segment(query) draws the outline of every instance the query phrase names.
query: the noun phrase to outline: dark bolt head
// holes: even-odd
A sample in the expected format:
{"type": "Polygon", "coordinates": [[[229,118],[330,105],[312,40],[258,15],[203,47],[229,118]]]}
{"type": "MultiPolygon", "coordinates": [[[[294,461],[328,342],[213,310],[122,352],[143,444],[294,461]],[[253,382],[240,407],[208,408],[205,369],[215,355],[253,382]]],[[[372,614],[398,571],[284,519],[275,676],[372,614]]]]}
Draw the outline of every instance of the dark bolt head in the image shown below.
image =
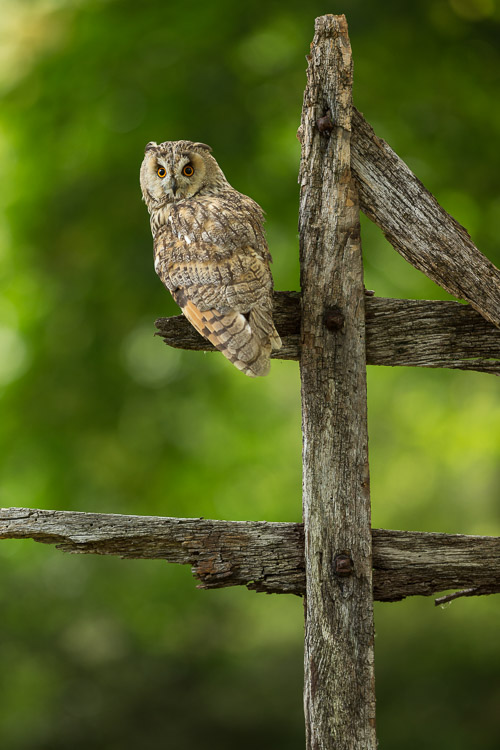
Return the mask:
{"type": "Polygon", "coordinates": [[[328,110],[325,115],[318,119],[316,125],[317,123],[318,130],[322,133],[329,133],[333,129],[334,125],[332,120],[330,111],[328,110]]]}
{"type": "Polygon", "coordinates": [[[344,315],[339,307],[333,307],[326,310],[324,316],[324,323],[327,329],[334,332],[341,330],[344,324],[344,315]]]}
{"type": "Polygon", "coordinates": [[[344,554],[339,554],[335,556],[334,560],[335,574],[341,576],[348,576],[352,574],[354,570],[352,558],[348,555],[344,554]]]}

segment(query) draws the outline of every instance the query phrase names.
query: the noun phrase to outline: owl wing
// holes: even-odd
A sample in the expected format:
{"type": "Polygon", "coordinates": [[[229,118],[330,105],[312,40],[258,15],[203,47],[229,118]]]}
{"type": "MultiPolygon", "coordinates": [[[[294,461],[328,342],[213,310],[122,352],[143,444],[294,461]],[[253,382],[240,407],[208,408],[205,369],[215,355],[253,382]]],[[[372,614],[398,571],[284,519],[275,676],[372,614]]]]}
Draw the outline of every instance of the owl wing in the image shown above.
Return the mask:
{"type": "Polygon", "coordinates": [[[281,347],[281,341],[272,321],[272,278],[266,255],[249,245],[238,246],[234,241],[228,245],[199,241],[186,234],[181,240],[165,227],[165,231],[158,234],[155,240],[156,261],[155,266],[158,274],[192,325],[239,369],[249,376],[260,376],[269,373],[271,349],[281,347]]]}

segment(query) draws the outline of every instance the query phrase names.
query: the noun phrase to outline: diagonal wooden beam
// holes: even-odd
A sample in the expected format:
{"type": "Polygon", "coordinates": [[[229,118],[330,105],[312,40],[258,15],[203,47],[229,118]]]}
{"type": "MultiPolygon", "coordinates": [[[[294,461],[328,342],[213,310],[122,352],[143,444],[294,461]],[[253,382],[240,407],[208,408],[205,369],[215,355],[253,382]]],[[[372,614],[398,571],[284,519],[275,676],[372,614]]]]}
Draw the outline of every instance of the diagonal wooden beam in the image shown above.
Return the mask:
{"type": "MultiPolygon", "coordinates": [[[[243,585],[258,592],[303,595],[305,591],[304,535],[302,523],[236,522],[194,518],[190,519],[148,516],[90,513],[19,508],[2,508],[0,512],[0,539],[29,539],[53,546],[67,553],[109,555],[130,559],[153,559],[191,566],[200,588],[209,589],[243,585]]],[[[472,588],[477,595],[500,591],[500,538],[378,529],[373,529],[373,597],[379,601],[396,601],[414,595],[427,596],[450,589],[472,588]]]]}
{"type": "Polygon", "coordinates": [[[353,107],[352,124],[352,168],[358,184],[361,210],[380,227],[391,244],[405,259],[454,296],[467,301],[489,321],[500,327],[500,270],[477,249],[465,228],[449,215],[387,143],[376,135],[361,113],[353,107]]]}
{"type": "MultiPolygon", "coordinates": [[[[366,351],[367,365],[410,366],[470,370],[500,375],[500,330],[470,306],[451,301],[405,300],[366,297],[366,351]]],[[[300,292],[276,292],[274,317],[284,347],[273,355],[277,358],[299,360],[301,311],[300,292]]],[[[159,334],[172,347],[193,350],[216,350],[204,338],[200,336],[184,317],[180,315],[168,318],[160,318],[156,322],[159,334]]]]}

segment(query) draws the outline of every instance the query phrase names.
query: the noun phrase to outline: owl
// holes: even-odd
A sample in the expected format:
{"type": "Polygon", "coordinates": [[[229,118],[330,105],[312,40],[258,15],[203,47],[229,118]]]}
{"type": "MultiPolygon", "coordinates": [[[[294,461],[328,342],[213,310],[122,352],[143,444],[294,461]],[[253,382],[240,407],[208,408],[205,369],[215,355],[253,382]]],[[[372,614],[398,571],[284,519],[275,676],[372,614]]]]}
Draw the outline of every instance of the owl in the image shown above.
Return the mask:
{"type": "Polygon", "coordinates": [[[183,140],[147,144],[140,174],[142,195],[148,209],[154,242],[155,270],[190,323],[242,372],[251,377],[263,376],[269,373],[271,350],[281,348],[281,341],[273,322],[273,282],[269,264],[271,260],[263,229],[263,210],[255,201],[237,191],[230,185],[208,146],[202,143],[183,140]]]}

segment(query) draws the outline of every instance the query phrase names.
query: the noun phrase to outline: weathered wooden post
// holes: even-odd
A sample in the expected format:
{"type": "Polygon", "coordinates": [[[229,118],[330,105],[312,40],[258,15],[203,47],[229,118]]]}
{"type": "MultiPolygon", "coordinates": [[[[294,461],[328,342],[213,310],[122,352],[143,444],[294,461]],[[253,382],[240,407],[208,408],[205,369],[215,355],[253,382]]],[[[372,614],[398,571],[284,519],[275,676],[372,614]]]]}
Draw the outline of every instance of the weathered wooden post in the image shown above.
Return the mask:
{"type": "Polygon", "coordinates": [[[302,302],[301,352],[300,356],[303,438],[303,508],[306,572],[305,627],[305,702],[307,750],[365,750],[376,749],[373,640],[374,636],[366,387],[365,311],[358,200],[350,166],[352,59],[345,16],[324,16],[317,19],[309,62],[300,133],[302,152],[300,171],[301,194],[299,223],[302,302]]]}

